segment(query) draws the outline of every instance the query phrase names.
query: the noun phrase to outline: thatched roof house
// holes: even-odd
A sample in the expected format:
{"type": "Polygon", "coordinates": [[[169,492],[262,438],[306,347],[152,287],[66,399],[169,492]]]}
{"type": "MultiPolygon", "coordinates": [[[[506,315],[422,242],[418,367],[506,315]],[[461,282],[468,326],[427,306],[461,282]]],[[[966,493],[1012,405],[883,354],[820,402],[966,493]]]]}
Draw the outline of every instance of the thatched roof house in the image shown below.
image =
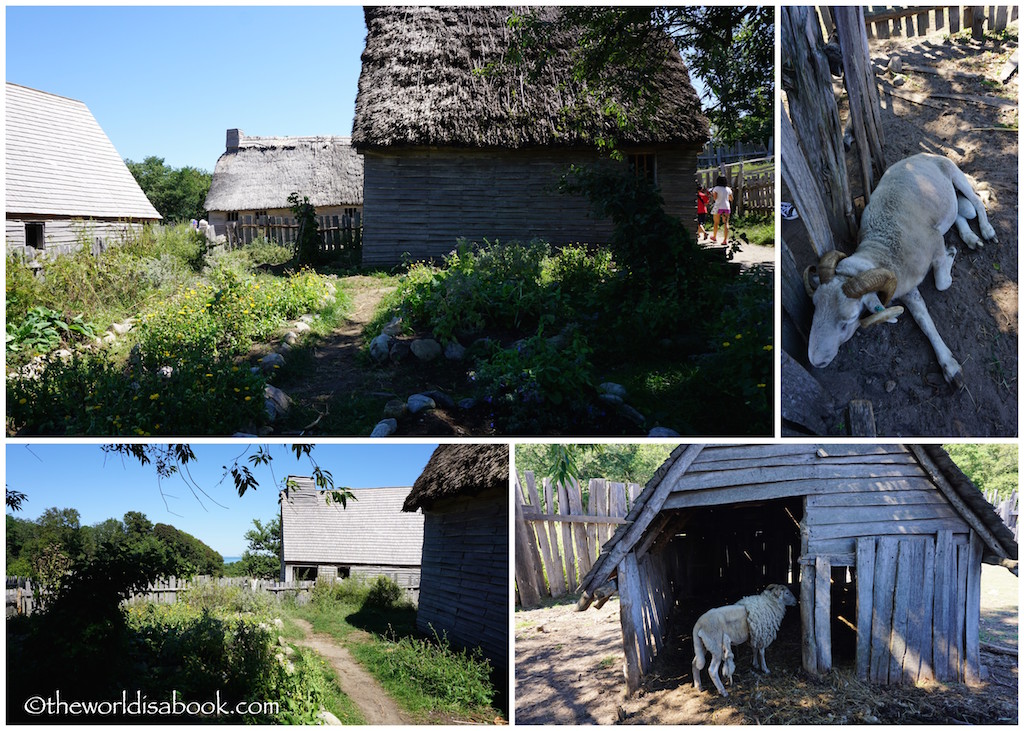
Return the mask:
{"type": "Polygon", "coordinates": [[[353,490],[356,498],[345,505],[327,500],[324,491],[318,490],[312,478],[291,476],[287,482],[295,486],[282,490],[280,499],[281,519],[282,580],[289,581],[301,578],[345,578],[349,576],[388,576],[407,589],[414,590],[419,587],[424,522],[422,512],[403,512],[403,505],[410,493],[410,487],[384,487],[353,490]]]}
{"type": "Polygon", "coordinates": [[[980,577],[982,561],[1017,569],[1017,544],[988,503],[939,446],[778,444],[737,446],[685,445],[677,448],[644,489],[582,583],[579,607],[584,610],[611,580],[619,591],[628,691],[636,689],[671,632],[689,632],[694,620],[705,610],[760,591],[769,583],[788,584],[799,598],[799,645],[804,670],[822,674],[838,663],[850,662],[862,678],[881,683],[912,683],[924,678],[977,682],[980,677],[979,639],[980,577]],[[671,607],[683,607],[682,627],[669,628],[671,607]]]}
{"type": "Polygon", "coordinates": [[[5,189],[7,250],[34,256],[43,251],[62,253],[72,250],[83,240],[92,246],[103,246],[108,238],[116,238],[133,225],[161,218],[86,105],[82,102],[7,82],[5,101],[5,189]]]}
{"type": "Polygon", "coordinates": [[[507,445],[446,444],[438,446],[402,507],[407,511],[423,510],[424,520],[422,574],[417,626],[423,633],[443,635],[460,647],[479,647],[499,670],[508,666],[509,576],[508,512],[509,490],[509,450],[507,445]]]}
{"type": "MultiPolygon", "coordinates": [[[[489,64],[500,64],[513,36],[507,21],[513,13],[535,12],[550,20],[561,11],[557,8],[387,6],[365,8],[367,37],[357,99],[352,141],[365,160],[365,212],[369,217],[364,242],[364,262],[399,261],[406,252],[415,257],[439,256],[453,248],[459,236],[475,240],[546,238],[553,243],[602,240],[610,230],[606,222],[591,220],[587,202],[556,194],[557,179],[572,164],[598,161],[593,140],[614,125],[572,80],[570,50],[575,40],[566,34],[551,36],[543,51],[552,53],[539,78],[527,78],[528,68],[482,73],[489,64]]],[[[693,212],[696,157],[708,137],[708,125],[679,54],[666,46],[667,60],[657,80],[660,104],[648,128],[626,134],[623,151],[641,157],[661,188],[669,211],[688,221],[693,212]]]]}
{"type": "Polygon", "coordinates": [[[204,206],[217,233],[223,235],[228,221],[266,226],[271,221],[283,226],[293,222],[289,197],[293,192],[308,198],[320,217],[358,217],[363,202],[363,161],[351,146],[349,138],[332,136],[290,137],[246,136],[240,129],[229,129],[226,136],[226,149],[217,162],[204,206]]]}

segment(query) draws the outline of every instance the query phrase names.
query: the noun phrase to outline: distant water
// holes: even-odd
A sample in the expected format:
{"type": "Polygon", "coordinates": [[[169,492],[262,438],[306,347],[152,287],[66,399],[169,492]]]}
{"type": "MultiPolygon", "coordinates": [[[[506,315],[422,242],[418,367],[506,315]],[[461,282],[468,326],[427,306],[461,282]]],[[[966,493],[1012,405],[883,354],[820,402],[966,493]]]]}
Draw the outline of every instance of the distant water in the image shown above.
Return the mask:
{"type": "Polygon", "coordinates": [[[224,556],[223,561],[225,565],[228,564],[240,561],[242,557],[238,556],[224,556]]]}

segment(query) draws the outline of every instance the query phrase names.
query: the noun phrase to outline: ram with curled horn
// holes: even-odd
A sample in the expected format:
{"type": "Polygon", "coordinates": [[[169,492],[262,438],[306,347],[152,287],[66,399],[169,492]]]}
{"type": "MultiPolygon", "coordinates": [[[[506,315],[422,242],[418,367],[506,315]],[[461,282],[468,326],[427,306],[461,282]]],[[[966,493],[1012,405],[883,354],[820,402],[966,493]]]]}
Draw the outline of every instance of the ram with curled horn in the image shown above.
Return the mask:
{"type": "Polygon", "coordinates": [[[815,306],[808,346],[809,364],[822,369],[836,357],[840,346],[854,336],[858,328],[868,328],[883,321],[894,322],[905,309],[889,304],[897,298],[905,305],[933,347],[946,380],[960,388],[963,384],[961,367],[939,335],[917,288],[931,269],[937,290],[943,291],[951,286],[955,246],[945,247],[944,234],[955,224],[961,238],[971,249],[997,240],[984,206],[966,175],[946,157],[923,153],[908,158],[890,167],[880,180],[862,217],[857,251],[848,256],[833,250],[823,255],[815,266],[806,267],[803,275],[805,287],[815,306]],[[967,220],[978,219],[981,238],[972,232],[967,220]]]}

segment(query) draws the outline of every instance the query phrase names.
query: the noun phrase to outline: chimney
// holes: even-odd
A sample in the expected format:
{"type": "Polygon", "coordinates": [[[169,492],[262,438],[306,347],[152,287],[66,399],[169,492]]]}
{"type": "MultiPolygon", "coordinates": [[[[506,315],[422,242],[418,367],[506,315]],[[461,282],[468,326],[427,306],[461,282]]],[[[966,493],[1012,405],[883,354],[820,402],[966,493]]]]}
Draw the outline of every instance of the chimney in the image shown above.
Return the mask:
{"type": "Polygon", "coordinates": [[[236,152],[239,146],[240,140],[244,137],[244,133],[239,129],[228,129],[226,136],[226,152],[236,152]]]}

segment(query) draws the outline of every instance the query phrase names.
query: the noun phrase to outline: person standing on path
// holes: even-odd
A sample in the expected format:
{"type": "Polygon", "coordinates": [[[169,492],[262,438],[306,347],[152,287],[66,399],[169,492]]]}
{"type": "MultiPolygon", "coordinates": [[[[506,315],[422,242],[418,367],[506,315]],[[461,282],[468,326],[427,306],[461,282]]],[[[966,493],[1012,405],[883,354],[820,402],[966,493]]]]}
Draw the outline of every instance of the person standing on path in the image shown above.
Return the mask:
{"type": "Polygon", "coordinates": [[[698,241],[704,241],[708,236],[707,232],[704,225],[708,212],[708,207],[711,201],[711,197],[707,188],[698,181],[697,200],[697,219],[698,227],[697,231],[699,235],[698,241]]]}
{"type": "Polygon", "coordinates": [[[712,189],[711,193],[714,198],[713,209],[713,230],[712,238],[716,243],[720,221],[723,225],[724,244],[728,245],[729,225],[729,218],[731,211],[731,204],[733,197],[732,189],[728,187],[727,177],[719,175],[716,181],[716,186],[712,189]]]}

